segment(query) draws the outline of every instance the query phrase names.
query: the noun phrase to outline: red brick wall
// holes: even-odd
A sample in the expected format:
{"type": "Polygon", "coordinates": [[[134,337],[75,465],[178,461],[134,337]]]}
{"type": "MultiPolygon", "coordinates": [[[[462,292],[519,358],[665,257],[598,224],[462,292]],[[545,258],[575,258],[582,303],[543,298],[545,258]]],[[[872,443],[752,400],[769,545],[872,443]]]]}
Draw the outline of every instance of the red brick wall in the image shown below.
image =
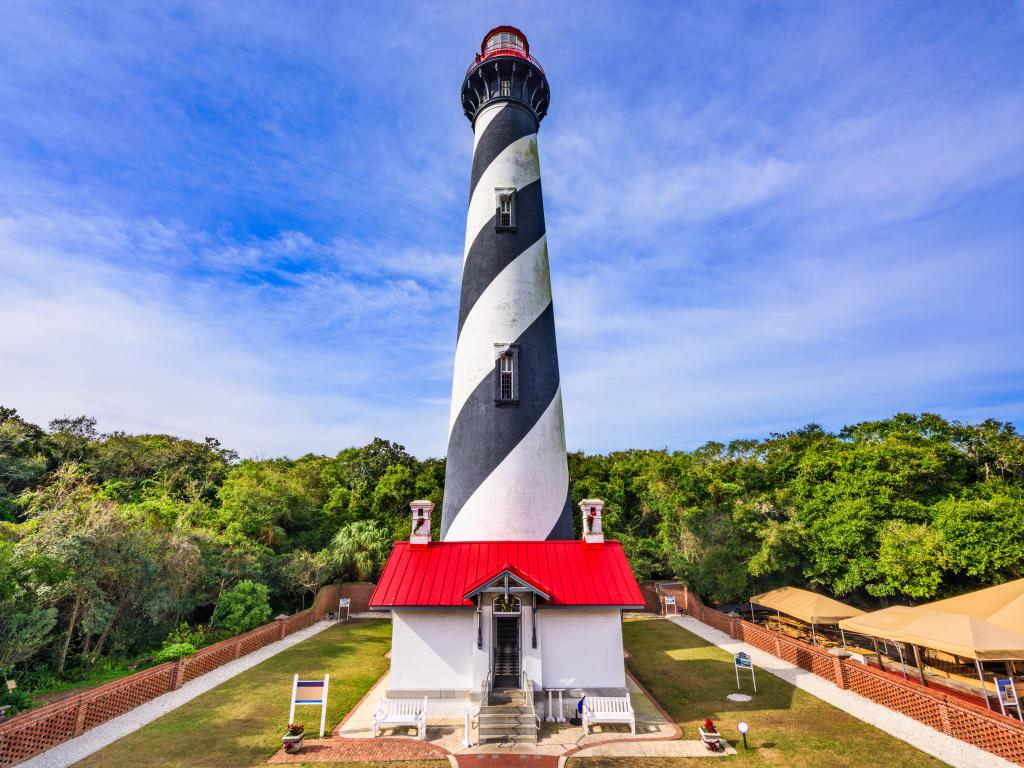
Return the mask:
{"type": "Polygon", "coordinates": [[[840,659],[814,646],[739,618],[730,617],[703,605],[696,595],[686,590],[685,600],[678,600],[680,610],[757,648],[811,672],[837,685],[928,725],[935,729],[997,755],[1024,767],[1024,723],[996,712],[892,679],[878,671],[848,659],[840,659]]]}
{"type": "Polygon", "coordinates": [[[660,590],[660,613],[664,614],[675,613],[684,614],[687,595],[687,591],[684,587],[666,586],[662,586],[660,590]],[[675,609],[667,604],[665,598],[670,596],[675,598],[675,609]]]}
{"type": "Polygon", "coordinates": [[[347,598],[351,599],[350,614],[369,612],[369,601],[375,587],[374,583],[364,582],[347,582],[327,585],[319,591],[313,607],[314,613],[318,620],[323,618],[330,611],[338,612],[340,598],[347,598]]]}
{"type": "Polygon", "coordinates": [[[661,607],[660,600],[656,586],[656,582],[645,582],[639,586],[645,602],[644,612],[661,613],[661,607]]]}

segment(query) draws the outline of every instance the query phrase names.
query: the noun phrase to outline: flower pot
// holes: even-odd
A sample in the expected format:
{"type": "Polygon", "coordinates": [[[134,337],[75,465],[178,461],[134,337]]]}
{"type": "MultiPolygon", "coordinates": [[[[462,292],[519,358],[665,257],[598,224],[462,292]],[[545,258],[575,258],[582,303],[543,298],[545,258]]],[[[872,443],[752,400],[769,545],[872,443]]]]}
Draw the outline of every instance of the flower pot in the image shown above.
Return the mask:
{"type": "Polygon", "coordinates": [[[282,742],[286,753],[291,754],[299,753],[303,745],[304,733],[296,735],[292,736],[286,735],[282,737],[282,742]]]}

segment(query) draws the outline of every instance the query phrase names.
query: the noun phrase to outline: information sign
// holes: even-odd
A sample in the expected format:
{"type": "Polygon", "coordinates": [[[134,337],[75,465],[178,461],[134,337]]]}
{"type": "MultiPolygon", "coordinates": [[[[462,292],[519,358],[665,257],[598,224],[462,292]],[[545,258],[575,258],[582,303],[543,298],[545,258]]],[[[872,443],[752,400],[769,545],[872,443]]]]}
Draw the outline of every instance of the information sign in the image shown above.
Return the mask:
{"type": "Polygon", "coordinates": [[[329,674],[326,674],[323,680],[300,680],[298,674],[294,674],[293,687],[289,717],[289,725],[295,723],[295,705],[321,705],[320,730],[320,738],[323,738],[325,726],[329,678],[329,674]]]}
{"type": "Polygon", "coordinates": [[[737,688],[741,690],[740,677],[740,670],[742,669],[751,671],[753,689],[756,694],[756,678],[751,658],[744,652],[739,652],[734,658],[734,663],[736,674],[737,688]]]}

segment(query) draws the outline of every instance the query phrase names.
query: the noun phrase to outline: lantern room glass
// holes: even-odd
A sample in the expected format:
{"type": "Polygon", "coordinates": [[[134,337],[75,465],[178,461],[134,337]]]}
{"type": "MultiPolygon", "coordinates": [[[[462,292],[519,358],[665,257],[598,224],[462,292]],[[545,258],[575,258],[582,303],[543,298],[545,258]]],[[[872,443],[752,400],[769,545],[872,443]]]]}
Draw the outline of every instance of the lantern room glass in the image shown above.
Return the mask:
{"type": "Polygon", "coordinates": [[[493,34],[487,41],[485,47],[485,53],[497,49],[513,49],[525,51],[525,46],[522,38],[513,33],[505,32],[493,34]]]}

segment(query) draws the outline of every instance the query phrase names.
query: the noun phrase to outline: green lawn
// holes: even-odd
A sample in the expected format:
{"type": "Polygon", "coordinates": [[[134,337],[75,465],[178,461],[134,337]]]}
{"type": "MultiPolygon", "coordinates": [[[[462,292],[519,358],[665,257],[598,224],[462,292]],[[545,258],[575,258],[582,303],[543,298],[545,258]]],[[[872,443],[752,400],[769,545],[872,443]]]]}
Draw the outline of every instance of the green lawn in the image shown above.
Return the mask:
{"type": "MultiPolygon", "coordinates": [[[[791,768],[937,767],[944,764],[764,672],[758,676],[759,691],[751,703],[730,703],[724,696],[735,690],[735,676],[729,654],[664,620],[630,619],[624,625],[624,641],[632,656],[627,666],[683,728],[683,738],[696,738],[697,725],[710,715],[728,739],[736,740],[735,723],[743,718],[751,724],[750,751],[725,759],[728,764],[784,766],[791,768]]],[[[97,768],[249,768],[264,763],[276,750],[287,719],[291,677],[295,672],[311,677],[331,673],[328,722],[333,727],[389,666],[384,656],[390,646],[390,622],[362,620],[330,629],[275,656],[77,764],[97,768]]],[[[573,768],[693,767],[693,760],[638,759],[572,759],[573,768]]],[[[447,761],[395,762],[393,768],[441,768],[447,761]]],[[[316,708],[310,707],[302,719],[312,731],[316,708]]],[[[750,693],[749,679],[744,680],[744,691],[750,693]]]]}
{"type": "MultiPolygon", "coordinates": [[[[360,620],[331,628],[267,660],[104,749],[76,765],[100,768],[246,768],[263,763],[277,750],[287,721],[292,677],[295,673],[314,678],[330,672],[328,730],[339,722],[389,666],[384,654],[390,649],[390,622],[360,620]]],[[[300,707],[296,717],[307,725],[307,733],[316,736],[319,725],[319,708],[300,707]]],[[[447,765],[447,761],[397,762],[403,768],[422,768],[447,765]]]]}
{"type": "MultiPolygon", "coordinates": [[[[697,738],[697,726],[710,716],[727,739],[737,744],[739,756],[725,759],[728,764],[785,766],[789,768],[877,768],[940,767],[941,762],[765,672],[757,675],[758,692],[750,703],[730,703],[724,696],[737,690],[731,655],[667,621],[635,618],[624,623],[624,642],[632,656],[627,666],[683,729],[683,739],[697,738]],[[750,724],[749,751],[744,752],[734,725],[742,719],[750,724]]],[[[570,761],[573,768],[605,766],[621,768],[694,765],[692,760],[644,760],[581,759],[570,761]]],[[[749,673],[741,678],[745,693],[752,694],[749,673]]]]}

